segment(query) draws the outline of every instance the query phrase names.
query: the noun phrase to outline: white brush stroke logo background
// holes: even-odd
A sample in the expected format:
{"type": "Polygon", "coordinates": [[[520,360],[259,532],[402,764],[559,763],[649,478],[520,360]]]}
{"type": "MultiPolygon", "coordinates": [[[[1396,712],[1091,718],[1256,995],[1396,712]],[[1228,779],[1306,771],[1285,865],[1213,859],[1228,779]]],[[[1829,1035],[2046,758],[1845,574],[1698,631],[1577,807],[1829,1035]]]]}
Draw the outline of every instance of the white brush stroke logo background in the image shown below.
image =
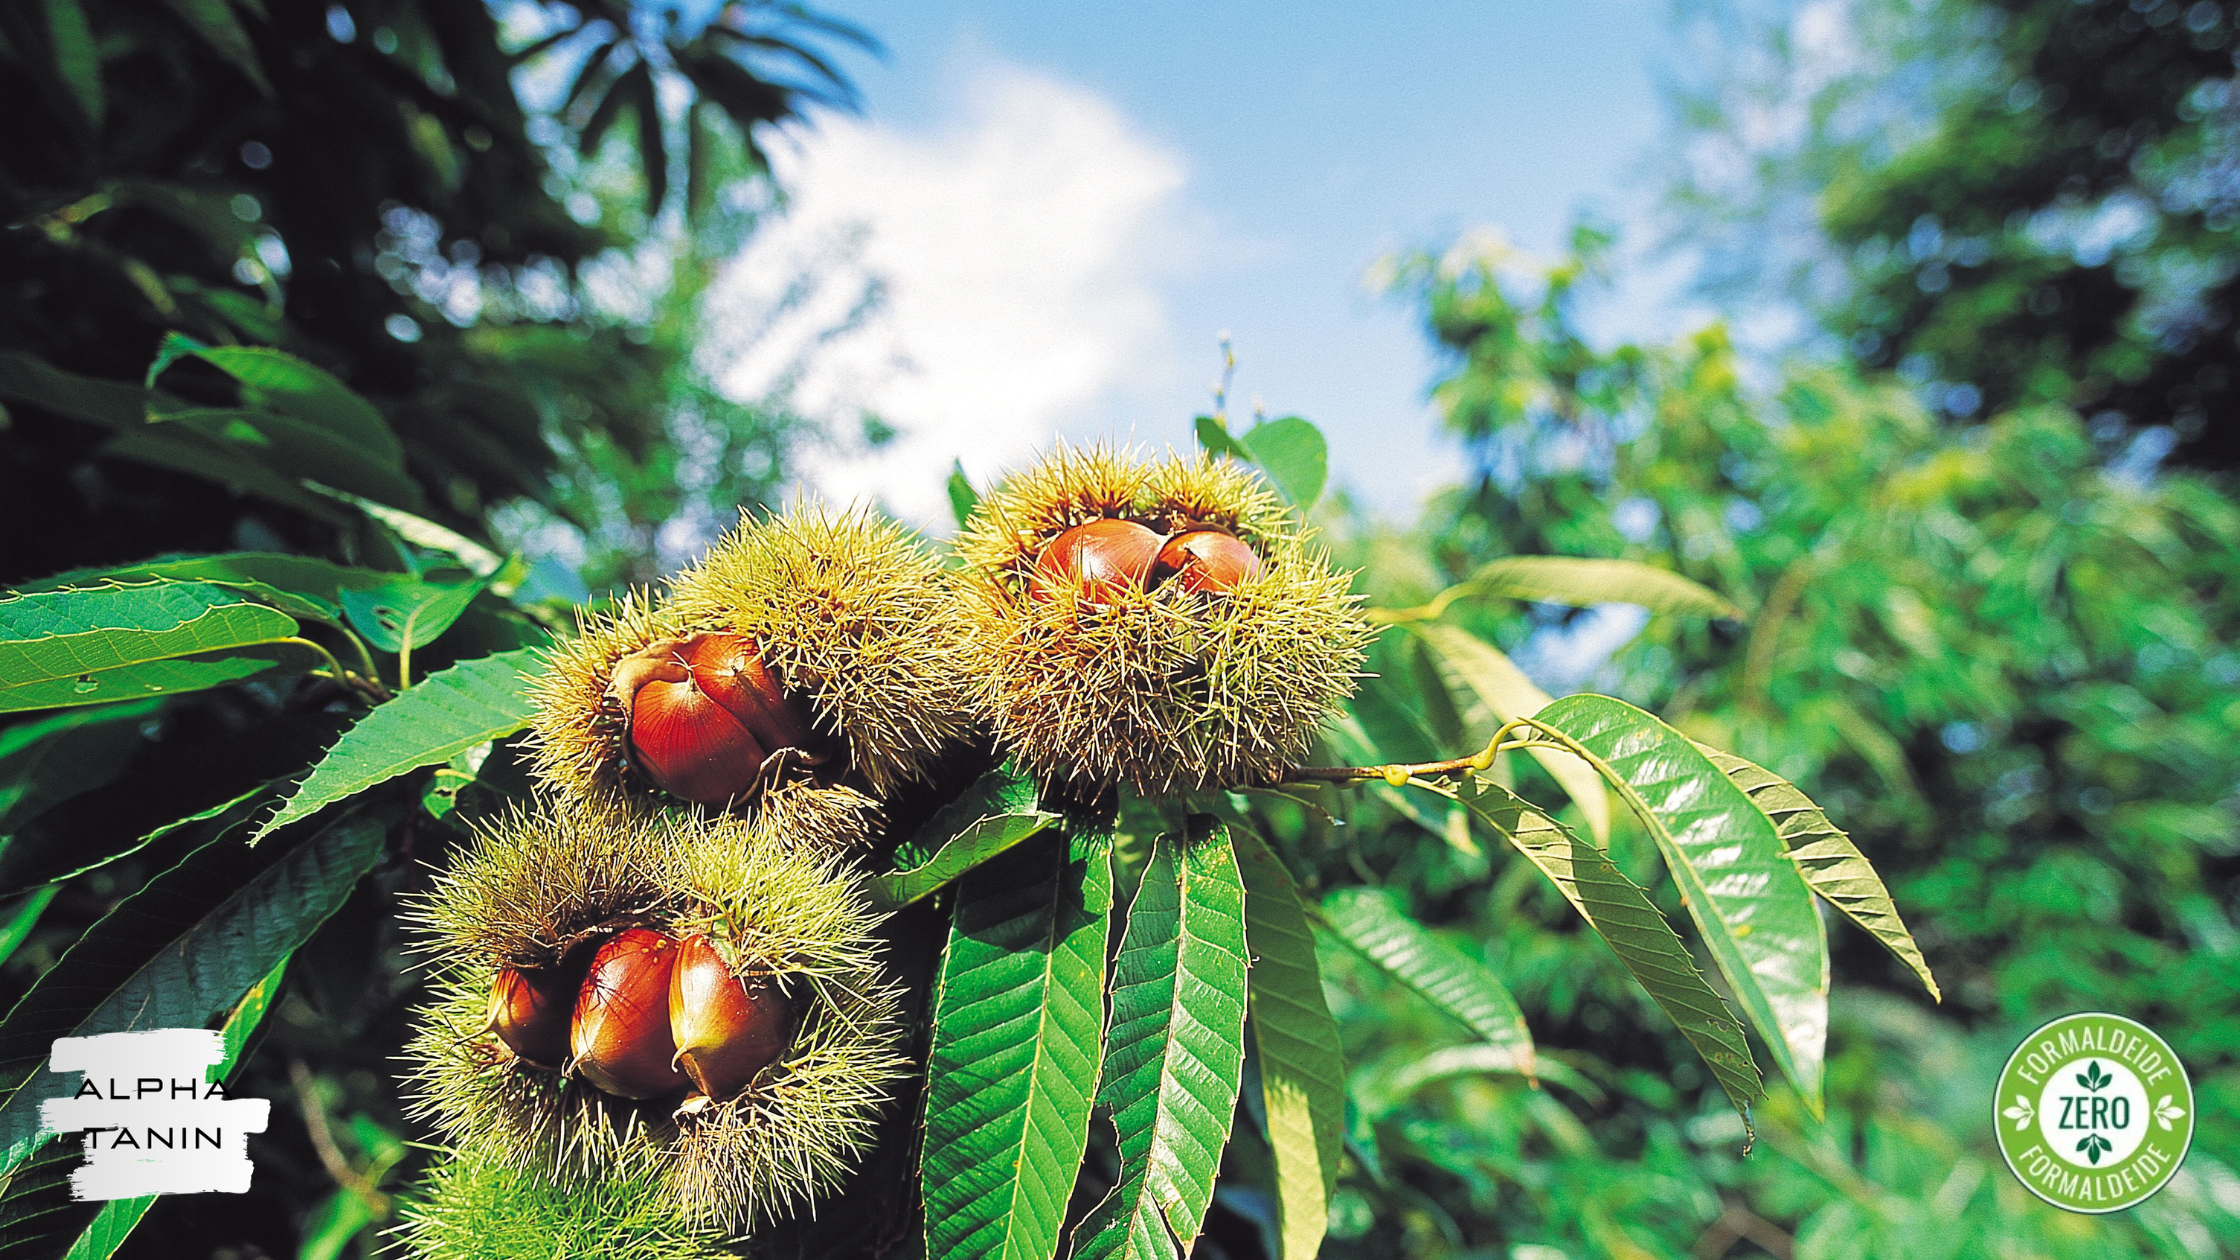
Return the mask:
{"type": "Polygon", "coordinates": [[[208,1071],[226,1060],[222,1033],[197,1029],[172,1029],[57,1039],[48,1062],[50,1072],[80,1072],[103,1097],[93,1097],[82,1083],[73,1090],[82,1096],[47,1100],[40,1105],[42,1127],[56,1133],[88,1131],[86,1162],[71,1174],[73,1199],[112,1200],[150,1195],[213,1192],[246,1193],[254,1170],[246,1149],[247,1134],[266,1130],[270,1108],[269,1100],[173,1096],[179,1086],[200,1083],[206,1096],[208,1071]],[[145,1137],[151,1131],[187,1135],[178,1148],[153,1147],[145,1137]],[[139,1083],[159,1079],[163,1090],[140,1097],[139,1083]],[[119,1130],[131,1133],[133,1145],[119,1145],[119,1130]],[[112,1083],[120,1087],[111,1099],[112,1083]]]}

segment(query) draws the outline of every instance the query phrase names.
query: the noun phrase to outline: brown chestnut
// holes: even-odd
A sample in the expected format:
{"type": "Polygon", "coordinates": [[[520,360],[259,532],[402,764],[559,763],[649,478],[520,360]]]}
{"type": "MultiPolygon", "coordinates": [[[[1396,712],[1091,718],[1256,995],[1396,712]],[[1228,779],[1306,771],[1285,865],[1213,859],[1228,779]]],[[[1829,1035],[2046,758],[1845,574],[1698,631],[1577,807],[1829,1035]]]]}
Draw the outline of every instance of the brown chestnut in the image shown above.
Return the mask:
{"type": "Polygon", "coordinates": [[[811,739],[807,718],[762,662],[751,640],[734,634],[698,633],[687,637],[657,641],[617,662],[609,690],[628,717],[628,750],[632,764],[664,790],[694,803],[722,805],[753,792],[768,757],[784,749],[797,749],[811,762],[821,759],[807,752],[811,739]]]}
{"type": "Polygon", "coordinates": [[[1143,589],[1160,548],[1160,536],[1145,526],[1126,520],[1101,519],[1073,527],[1054,537],[1039,554],[1030,583],[1030,595],[1048,599],[1060,588],[1071,588],[1087,601],[1107,604],[1119,602],[1128,591],[1143,589]]]}
{"type": "Polygon", "coordinates": [[[677,951],[673,939],[653,929],[633,928],[617,934],[599,947],[575,1002],[570,1041],[573,1056],[569,1070],[610,1094],[632,1099],[653,1098],[679,1091],[690,1082],[673,1064],[676,1051],[668,1015],[668,994],[677,951]]]}
{"type": "Polygon", "coordinates": [[[494,1033],[520,1059],[537,1067],[558,1070],[569,1055],[569,1028],[575,994],[574,977],[556,968],[521,969],[501,967],[493,985],[486,1030],[494,1033]]]}
{"type": "Polygon", "coordinates": [[[1225,594],[1243,582],[1260,576],[1263,562],[1248,544],[1221,529],[1202,528],[1185,531],[1170,538],[1159,551],[1154,568],[1154,580],[1179,580],[1185,592],[1225,594]]]}
{"type": "Polygon", "coordinates": [[[741,1093],[759,1072],[784,1054],[793,1033],[794,1011],[778,983],[763,978],[745,982],[735,976],[711,942],[705,936],[693,936],[680,943],[669,989],[668,1016],[676,1048],[675,1061],[705,1095],[723,1102],[741,1093]]]}

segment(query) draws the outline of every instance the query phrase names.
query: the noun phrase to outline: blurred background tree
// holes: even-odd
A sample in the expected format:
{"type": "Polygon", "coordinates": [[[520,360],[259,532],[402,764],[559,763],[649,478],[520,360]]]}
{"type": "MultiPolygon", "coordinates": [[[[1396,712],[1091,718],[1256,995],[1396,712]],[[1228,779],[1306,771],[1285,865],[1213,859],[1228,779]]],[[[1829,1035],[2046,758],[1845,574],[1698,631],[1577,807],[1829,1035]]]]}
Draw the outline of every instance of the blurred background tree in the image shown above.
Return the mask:
{"type": "MultiPolygon", "coordinates": [[[[1384,1114],[1368,1117],[1382,1169],[1363,1161],[1347,1255],[1379,1255],[1397,1233],[1418,1253],[1749,1256],[2220,1255],[2240,1245],[2240,926],[2240,763],[2229,734],[2240,713],[2240,515],[2218,482],[2178,471],[2146,477],[2107,467],[2073,409],[2030,404],[1960,428],[1900,381],[1804,362],[1758,389],[1717,327],[1670,346],[1591,348],[1571,316],[1604,242],[1582,231],[1573,256],[1541,270],[1480,240],[1400,260],[1394,280],[1453,359],[1434,396],[1481,469],[1409,531],[1356,525],[1348,546],[1376,605],[1412,608],[1501,555],[1546,551],[1647,560],[1706,583],[1744,608],[1742,625],[1459,599],[1445,616],[1509,649],[1552,687],[1621,695],[1796,782],[1829,808],[1883,872],[1945,989],[1940,1006],[1862,934],[1831,927],[1837,974],[1877,986],[1837,993],[1825,1125],[1780,1090],[1759,1115],[1760,1149],[1738,1160],[1741,1131],[1676,1035],[1614,1044],[1608,1033],[1646,1018],[1601,945],[1577,933],[1528,865],[1440,818],[1410,819],[1363,800],[1331,839],[1330,862],[1361,863],[1484,956],[1518,994],[1543,1055],[1544,1093],[1340,953],[1350,1065],[1384,1114]],[[1991,1143],[1991,1084],[2009,1049],[2039,1021],[2080,1008],[2126,1011],[2164,1032],[2195,1074],[2201,1125],[2184,1178],[2155,1200],[2110,1218],[2077,1218],[2036,1202],[2006,1174],[1991,1143]]],[[[1444,729],[1486,726],[1468,690],[1387,634],[1355,712],[1387,748],[1468,746],[1444,729]]],[[[1652,847],[1620,827],[1613,850],[1653,871],[1652,847]]]]}
{"type": "MultiPolygon", "coordinates": [[[[1837,996],[1825,1126],[1777,1094],[1746,1161],[1680,1044],[1612,1046],[1603,1032],[1640,1019],[1608,963],[1514,863],[1435,818],[1408,820],[1365,803],[1352,819],[1354,852],[1510,979],[1556,1072],[1538,1094],[1341,953],[1351,1062],[1385,1112],[1364,1124],[1339,1247],[1372,1256],[1401,1236],[1421,1255],[2216,1256],[2240,1252],[2240,970],[2240,768],[2229,735],[2240,718],[2233,396],[2233,35],[2225,5],[1864,1],[1855,5],[1684,5],[1681,25],[1711,68],[1683,88],[1674,238],[1759,349],[1739,354],[1720,325],[1667,346],[1596,345],[1577,314],[1609,269],[1608,233],[1582,227],[1563,259],[1531,261],[1478,238],[1397,260],[1390,278],[1450,360],[1433,393],[1474,474],[1405,530],[1352,520],[1348,545],[1375,604],[1409,608],[1504,554],[1648,558],[1709,584],[1746,610],[1744,625],[1667,623],[1624,611],[1456,602],[1448,615],[1514,652],[1552,689],[1608,690],[1791,778],[1839,817],[1889,880],[1946,990],[1937,1006],[1859,935],[1834,931],[1839,973],[1885,977],[1881,992],[1837,996]],[[1986,1100],[2004,1054],[2038,1021],[2081,1008],[2127,1011],[2162,1029],[2196,1073],[2201,1127],[2181,1181],[2137,1210],[2088,1221],[2031,1200],[1998,1165],[1986,1100]],[[1698,1098],[1698,1119],[1673,1124],[1674,1098],[1698,1098]]],[[[1398,739],[1471,721],[1469,692],[1386,638],[1360,713],[1398,739]]]]}
{"type": "MultiPolygon", "coordinates": [[[[282,553],[357,566],[353,580],[462,581],[461,558],[524,604],[653,578],[784,481],[788,451],[815,431],[790,410],[728,398],[696,360],[702,300],[714,273],[776,199],[759,147],[764,130],[853,103],[834,51],[871,49],[867,35],[794,5],[282,0],[162,4],[50,0],[0,7],[0,456],[0,586],[180,553],[282,553]],[[567,562],[491,573],[497,554],[530,540],[567,562]],[[252,351],[230,374],[189,352],[196,345],[252,351]]],[[[304,769],[357,714],[362,697],[330,681],[296,680],[8,718],[0,730],[0,990],[11,1004],[114,907],[157,875],[199,861],[243,885],[297,842],[241,843],[264,792],[304,769]]],[[[419,990],[393,916],[449,835],[445,798],[392,833],[381,864],[289,964],[286,991],[240,1086],[276,1104],[249,1199],[167,1198],[134,1235],[125,1255],[369,1255],[413,1166],[390,1058],[419,990]]],[[[41,1167],[0,1181],[0,1251],[23,1256],[74,1234],[66,1190],[41,1167]]],[[[457,659],[545,641],[548,629],[487,592],[418,664],[420,677],[457,659]]],[[[516,781],[503,750],[451,780],[516,781]]]]}
{"type": "MultiPolygon", "coordinates": [[[[89,386],[78,414],[41,403],[42,368],[137,385],[167,329],[208,342],[274,345],[326,369],[377,404],[404,446],[392,477],[332,469],[331,484],[481,536],[497,504],[527,504],[576,531],[591,586],[655,577],[655,536],[664,522],[709,503],[759,503],[777,482],[799,419],[726,400],[692,361],[694,314],[708,278],[769,199],[741,181],[763,169],[755,130],[853,99],[823,45],[869,47],[867,35],[786,4],[725,4],[691,26],[674,6],[403,3],[145,6],[67,1],[7,8],[1,100],[14,124],[0,144],[0,201],[11,229],[0,241],[0,346],[13,425],[0,496],[0,581],[143,557],[150,536],[180,550],[365,548],[335,504],[253,473],[259,460],[219,426],[175,424],[158,439],[101,410],[89,386]],[[704,471],[680,479],[680,448],[704,471]]],[[[192,402],[223,406],[231,385],[189,362],[160,382],[192,402]]]]}
{"type": "Polygon", "coordinates": [[[2240,462],[2240,383],[2232,372],[2240,310],[2240,100],[2233,91],[2236,10],[2218,0],[1936,0],[1864,0],[1844,6],[1693,5],[1690,25],[1715,69],[1692,84],[1682,106],[1690,130],[1680,193],[1690,243],[1707,245],[1725,288],[1799,298],[1819,319],[1812,333],[1862,367],[1897,370],[1946,416],[1976,419],[2046,400],[2077,407],[2100,451],[2226,469],[2240,462]]]}

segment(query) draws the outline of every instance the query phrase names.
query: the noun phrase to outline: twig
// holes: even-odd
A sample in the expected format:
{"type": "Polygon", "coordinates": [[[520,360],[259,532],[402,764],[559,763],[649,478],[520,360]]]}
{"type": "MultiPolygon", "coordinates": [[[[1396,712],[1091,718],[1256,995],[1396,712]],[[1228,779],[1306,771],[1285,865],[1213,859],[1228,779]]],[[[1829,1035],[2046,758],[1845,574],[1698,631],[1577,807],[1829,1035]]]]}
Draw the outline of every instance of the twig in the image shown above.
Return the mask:
{"type": "Polygon", "coordinates": [[[1728,1203],[1722,1215],[1700,1236],[1690,1254],[1696,1260],[1716,1260],[1727,1255],[1737,1241],[1747,1240],[1779,1260],[1790,1260],[1794,1250],[1794,1238],[1777,1226],[1737,1203],[1728,1203]]]}
{"type": "Polygon", "coordinates": [[[1425,763],[1398,764],[1364,767],[1342,766],[1320,767],[1293,767],[1286,770],[1283,777],[1285,782],[1329,781],[1334,782],[1355,782],[1381,778],[1394,786],[1404,785],[1411,777],[1458,771],[1468,769],[1482,770],[1490,767],[1490,758],[1481,761],[1480,755],[1425,763]]]}
{"type": "Polygon", "coordinates": [[[360,1197],[380,1220],[387,1217],[390,1208],[388,1197],[364,1176],[352,1168],[348,1160],[335,1142],[327,1120],[324,1105],[317,1095],[315,1081],[300,1058],[291,1058],[289,1068],[291,1082],[296,1093],[310,1139],[322,1165],[337,1184],[360,1197]]]}
{"type": "Polygon", "coordinates": [[[1531,718],[1519,718],[1504,724],[1484,749],[1474,755],[1426,763],[1403,763],[1372,766],[1293,767],[1284,771],[1284,782],[1306,782],[1319,781],[1344,783],[1380,779],[1395,787],[1404,786],[1411,778],[1467,770],[1483,771],[1489,769],[1495,757],[1500,753],[1536,747],[1568,747],[1563,744],[1530,737],[1504,743],[1504,739],[1513,729],[1538,726],[1531,718]]]}

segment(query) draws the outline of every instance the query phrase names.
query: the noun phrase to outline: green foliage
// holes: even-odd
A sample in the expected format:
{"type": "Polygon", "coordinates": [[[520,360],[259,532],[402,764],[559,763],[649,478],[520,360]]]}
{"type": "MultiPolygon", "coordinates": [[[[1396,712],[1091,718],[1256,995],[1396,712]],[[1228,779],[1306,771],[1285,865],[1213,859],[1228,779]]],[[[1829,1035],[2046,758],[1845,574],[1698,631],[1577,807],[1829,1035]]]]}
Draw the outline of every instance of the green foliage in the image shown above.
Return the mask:
{"type": "Polygon", "coordinates": [[[8,680],[0,693],[0,711],[92,704],[220,686],[304,660],[318,650],[296,637],[297,621],[278,610],[218,585],[157,579],[147,582],[45,592],[0,599],[0,675],[8,680]]]}
{"type": "Polygon", "coordinates": [[[522,649],[465,662],[431,675],[398,698],[371,711],[335,743],[278,812],[258,827],[254,840],[408,771],[445,762],[464,750],[510,735],[525,726],[531,709],[524,690],[524,677],[538,660],[535,649],[522,649]]]}
{"type": "Polygon", "coordinates": [[[1535,716],[1534,723],[1559,732],[1585,750],[1653,839],[1733,997],[1812,1112],[1819,1113],[1829,977],[1826,937],[1805,883],[1775,832],[1772,820],[1695,745],[1648,713],[1608,697],[1582,695],[1560,699],[1535,716]]]}
{"type": "MultiPolygon", "coordinates": [[[[394,899],[463,822],[526,792],[514,745],[523,650],[567,623],[540,599],[656,574],[656,528],[675,519],[705,533],[779,484],[799,417],[725,398],[693,365],[705,279],[749,224],[757,198],[714,194],[761,171],[756,129],[849,94],[819,45],[862,45],[861,34],[792,5],[734,4],[685,24],[633,6],[263,3],[52,0],[0,10],[0,218],[17,227],[0,242],[0,419],[8,448],[0,491],[0,603],[0,995],[65,1023],[158,988],[174,996],[147,1008],[168,1023],[199,1023],[200,986],[228,985],[280,936],[298,959],[273,1021],[279,1046],[245,1065],[255,1094],[277,1100],[260,1158],[292,1169],[279,1183],[263,1172],[250,1209],[189,1198],[106,1208],[72,1254],[106,1256],[147,1211],[129,1254],[195,1236],[263,1254],[357,1253],[387,1212],[379,1181],[406,1152],[389,1057],[420,985],[396,953],[394,899]],[[247,851],[243,828],[294,778],[293,814],[372,796],[312,842],[288,827],[247,851]],[[640,275],[673,272],[614,303],[581,270],[598,259],[640,275]],[[670,154],[690,156],[685,214],[662,213],[670,154]],[[558,102],[536,95],[556,67],[588,73],[558,102]],[[585,562],[507,560],[507,537],[585,562]],[[586,134],[591,109],[630,125],[586,134]]],[[[14,1247],[19,1213],[65,1204],[75,1142],[50,1143],[7,1180],[0,1233],[14,1247]]],[[[90,1205],[43,1216],[41,1254],[61,1254],[90,1205]]],[[[13,1065],[56,1028],[2,1025],[13,1065]]]]}
{"type": "Polygon", "coordinates": [[[35,888],[59,889],[62,883],[145,850],[152,845],[216,819],[225,819],[224,831],[244,825],[273,785],[261,782],[237,796],[166,823],[144,835],[133,837],[129,833],[116,837],[118,844],[91,843],[58,828],[43,828],[14,839],[0,851],[0,897],[35,888]]]}
{"type": "Polygon", "coordinates": [[[1041,1260],[1054,1254],[1076,1168],[1082,1159],[1102,1042],[1106,928],[1112,902],[1111,870],[1104,844],[1096,838],[1046,836],[1002,862],[982,866],[962,879],[936,994],[928,1082],[923,1180],[928,1257],[994,1256],[1002,1260],[1041,1260]]]}
{"type": "Polygon", "coordinates": [[[1607,603],[1633,603],[1654,612],[1738,619],[1742,616],[1729,601],[1703,586],[1674,572],[1633,561],[1552,556],[1510,556],[1487,562],[1463,582],[1449,588],[1422,611],[1425,616],[1437,616],[1456,599],[1495,597],[1587,607],[1607,603]]]}
{"type": "Polygon", "coordinates": [[[1530,1079],[1535,1073],[1535,1058],[1528,1027],[1512,996],[1480,965],[1412,921],[1394,898],[1373,889],[1347,888],[1333,891],[1322,903],[1322,917],[1337,936],[1437,1008],[1449,1014],[1506,1055],[1514,1071],[1530,1079]]]}
{"type": "MultiPolygon", "coordinates": [[[[9,1245],[52,1248],[67,1244],[64,1260],[108,1260],[156,1201],[156,1195],[61,1207],[57,1200],[67,1200],[67,1158],[57,1158],[68,1143],[53,1142],[0,1190],[0,1210],[19,1228],[10,1228],[9,1245]],[[37,1222],[30,1231],[19,1229],[26,1220],[37,1222]]],[[[239,999],[221,1025],[223,1056],[208,1079],[233,1084],[246,1052],[277,999],[288,961],[285,957],[239,999]]]]}
{"type": "MultiPolygon", "coordinates": [[[[1678,1038],[1615,1043],[1608,1030],[1639,1018],[1531,876],[1469,854],[1371,796],[1338,814],[1351,856],[1321,860],[1321,878],[1346,883],[1358,865],[1408,893],[1412,913],[1476,937],[1525,1012],[1544,1060],[1575,1067],[1587,1089],[1546,1098],[1494,1074],[1402,1076],[1428,1058],[1416,1005],[1341,965],[1338,1008],[1385,1173],[1432,1187],[1437,1208],[1371,1177],[1340,1185],[1361,1207],[1325,1250],[1437,1254],[1452,1241],[1677,1256],[1760,1240],[1805,1254],[2177,1254],[2178,1232],[2230,1250],[2240,1222],[2207,1193],[2240,1159],[2220,1082],[2231,1076],[2229,950],[2240,934],[2222,870],[2236,844],[2228,805],[2240,750],[2211,733],[2230,725],[2240,520],[2216,482],[2107,471],[2079,418],[2059,408],[2016,409],[1969,431],[1943,427],[1896,383],[1801,366],[1757,392],[1718,329],[1664,347],[1589,347],[1568,323],[1574,283],[1593,261],[1566,263],[1538,298],[1509,260],[1461,249],[1400,266],[1453,354],[1449,421],[1474,439],[1482,477],[1445,495],[1414,534],[1355,531],[1353,555],[1430,555],[1422,577],[1372,574],[1379,602],[1411,611],[1503,556],[1538,551],[1630,559],[1697,580],[1749,612],[1742,630],[1659,617],[1586,679],[1699,742],[1769,818],[1806,882],[1867,929],[1832,931],[1833,968],[1870,986],[1830,1000],[1823,1125],[1790,1090],[1774,1089],[1752,1113],[1761,1139],[1746,1161],[1732,1158],[1737,1128],[1707,1111],[1679,1124],[1699,1083],[1678,1038]],[[2172,1038],[2196,1079],[2202,1120],[2186,1175],[2141,1216],[2075,1219],[2013,1193],[1983,1123],[1988,1081],[2021,1034],[2051,1014],[2080,1009],[2125,1010],[2172,1038]],[[1877,893],[1913,928],[1949,1011],[1932,1008],[1877,893]],[[1609,459],[1567,459],[1583,443],[1609,459]]],[[[1446,715],[1388,636],[1355,712],[1390,759],[1417,758],[1446,715]]],[[[1453,600],[1438,619],[1527,658],[1569,618],[1552,610],[1453,600]]],[[[1683,909],[1649,877],[1655,838],[1621,815],[1607,857],[1672,915],[1683,909]]],[[[1495,765],[1470,784],[1513,773],[1518,793],[1541,801],[1532,767],[1495,765]]],[[[1308,818],[1299,844],[1312,853],[1320,828],[1308,818]]]]}
{"type": "Polygon", "coordinates": [[[350,817],[265,862],[246,857],[240,844],[213,840],[105,915],[15,1006],[0,1027],[0,1173],[28,1159],[47,1138],[39,1125],[38,1104],[67,1090],[63,1075],[42,1070],[53,1039],[141,1029],[201,1027],[229,1007],[305,941],[337,909],[359,878],[381,857],[385,831],[375,818],[350,817]]]}
{"type": "Polygon", "coordinates": [[[1346,1104],[1343,1046],[1324,997],[1311,928],[1294,880],[1264,840],[1252,831],[1231,829],[1245,890],[1246,932],[1250,954],[1248,1018],[1257,1060],[1261,1108],[1274,1169],[1280,1255],[1271,1260],[1313,1260],[1326,1234],[1329,1201],[1338,1181],[1346,1104]]]}
{"type": "Polygon", "coordinates": [[[1605,854],[1494,783],[1475,775],[1466,777],[1453,794],[1480,821],[1511,843],[1556,886],[1577,912],[1589,922],[1634,977],[1695,1046],[1738,1111],[1746,1118],[1763,1087],[1739,1025],[1726,1003],[1710,988],[1683,944],[1641,890],[1605,854]]]}
{"type": "Polygon", "coordinates": [[[1327,480],[1327,444],[1319,429],[1306,420],[1293,416],[1260,421],[1244,433],[1231,435],[1222,416],[1200,416],[1195,419],[1195,432],[1201,446],[1215,455],[1225,455],[1258,465],[1289,503],[1304,512],[1312,508],[1321,496],[1327,480]]]}
{"type": "Polygon", "coordinates": [[[1742,5],[1711,8],[1742,60],[1692,93],[1690,151],[1741,159],[1689,173],[1682,194],[1695,211],[1692,233],[1714,245],[1715,275],[1731,284],[1795,290],[1862,367],[1902,371],[1950,416],[1973,421],[2038,402],[2071,405],[2094,417],[2093,438],[2111,455],[2135,434],[2195,465],[2230,470],[2240,456],[2229,329],[2240,294],[2230,265],[2240,254],[2240,225],[2215,175],[2232,157],[2233,7],[2215,0],[2160,11],[2052,0],[1944,0],[1937,4],[1867,3],[1847,9],[1828,38],[1856,51],[1839,66],[1812,65],[1787,32],[1757,28],[1742,5]],[[1816,123],[1774,138],[1744,121],[1774,99],[1816,123]],[[1794,276],[1764,267],[1768,235],[1795,237],[1799,221],[1817,230],[1776,253],[1797,259],[1794,276]],[[1752,172],[1742,186],[1722,182],[1718,169],[1752,172]]]}
{"type": "Polygon", "coordinates": [[[953,518],[960,527],[968,521],[979,502],[980,496],[967,477],[959,460],[955,464],[946,482],[946,489],[951,505],[953,518]]]}
{"type": "Polygon", "coordinates": [[[0,867],[8,863],[10,843],[21,826],[57,804],[112,782],[140,741],[139,727],[160,709],[160,700],[145,700],[68,711],[22,722],[0,731],[0,867]]]}
{"type": "Polygon", "coordinates": [[[462,616],[475,598],[490,585],[484,579],[444,584],[403,579],[380,587],[343,592],[340,602],[350,625],[374,647],[394,654],[429,645],[462,616]]]}
{"type": "MultiPolygon", "coordinates": [[[[1484,744],[1502,724],[1543,711],[1553,700],[1496,647],[1458,627],[1431,622],[1412,622],[1406,628],[1426,645],[1429,662],[1440,678],[1445,693],[1434,698],[1444,707],[1458,708],[1453,725],[1460,742],[1484,744]]],[[[1597,843],[1607,843],[1610,831],[1608,794],[1602,774],[1593,766],[1567,750],[1537,744],[1526,749],[1577,805],[1597,843]]]]}
{"type": "Polygon", "coordinates": [[[1185,838],[1162,834],[1156,841],[1129,915],[1112,976],[1110,1031],[1096,1100],[1111,1109],[1122,1167],[1121,1182],[1075,1231],[1074,1254],[1087,1258],[1121,1256],[1134,1260],[1174,1256],[1196,1240],[1212,1194],[1240,1085],[1244,1045],[1246,945],[1241,878],[1226,827],[1200,815],[1185,838]]]}
{"type": "MultiPolygon", "coordinates": [[[[1027,807],[1018,811],[983,815],[944,839],[932,856],[910,869],[873,877],[868,886],[874,900],[884,908],[899,908],[933,895],[961,875],[1061,821],[1061,815],[1027,807]]],[[[943,820],[937,817],[928,829],[935,830],[943,820]]],[[[1012,782],[1024,782],[1024,776],[1012,775],[1012,782]]]]}
{"type": "Polygon", "coordinates": [[[1701,749],[1776,825],[1781,839],[1808,886],[1908,966],[1934,999],[1942,995],[1910,932],[1906,929],[1884,884],[1855,843],[1793,785],[1741,758],[1707,747],[1701,749]]]}

